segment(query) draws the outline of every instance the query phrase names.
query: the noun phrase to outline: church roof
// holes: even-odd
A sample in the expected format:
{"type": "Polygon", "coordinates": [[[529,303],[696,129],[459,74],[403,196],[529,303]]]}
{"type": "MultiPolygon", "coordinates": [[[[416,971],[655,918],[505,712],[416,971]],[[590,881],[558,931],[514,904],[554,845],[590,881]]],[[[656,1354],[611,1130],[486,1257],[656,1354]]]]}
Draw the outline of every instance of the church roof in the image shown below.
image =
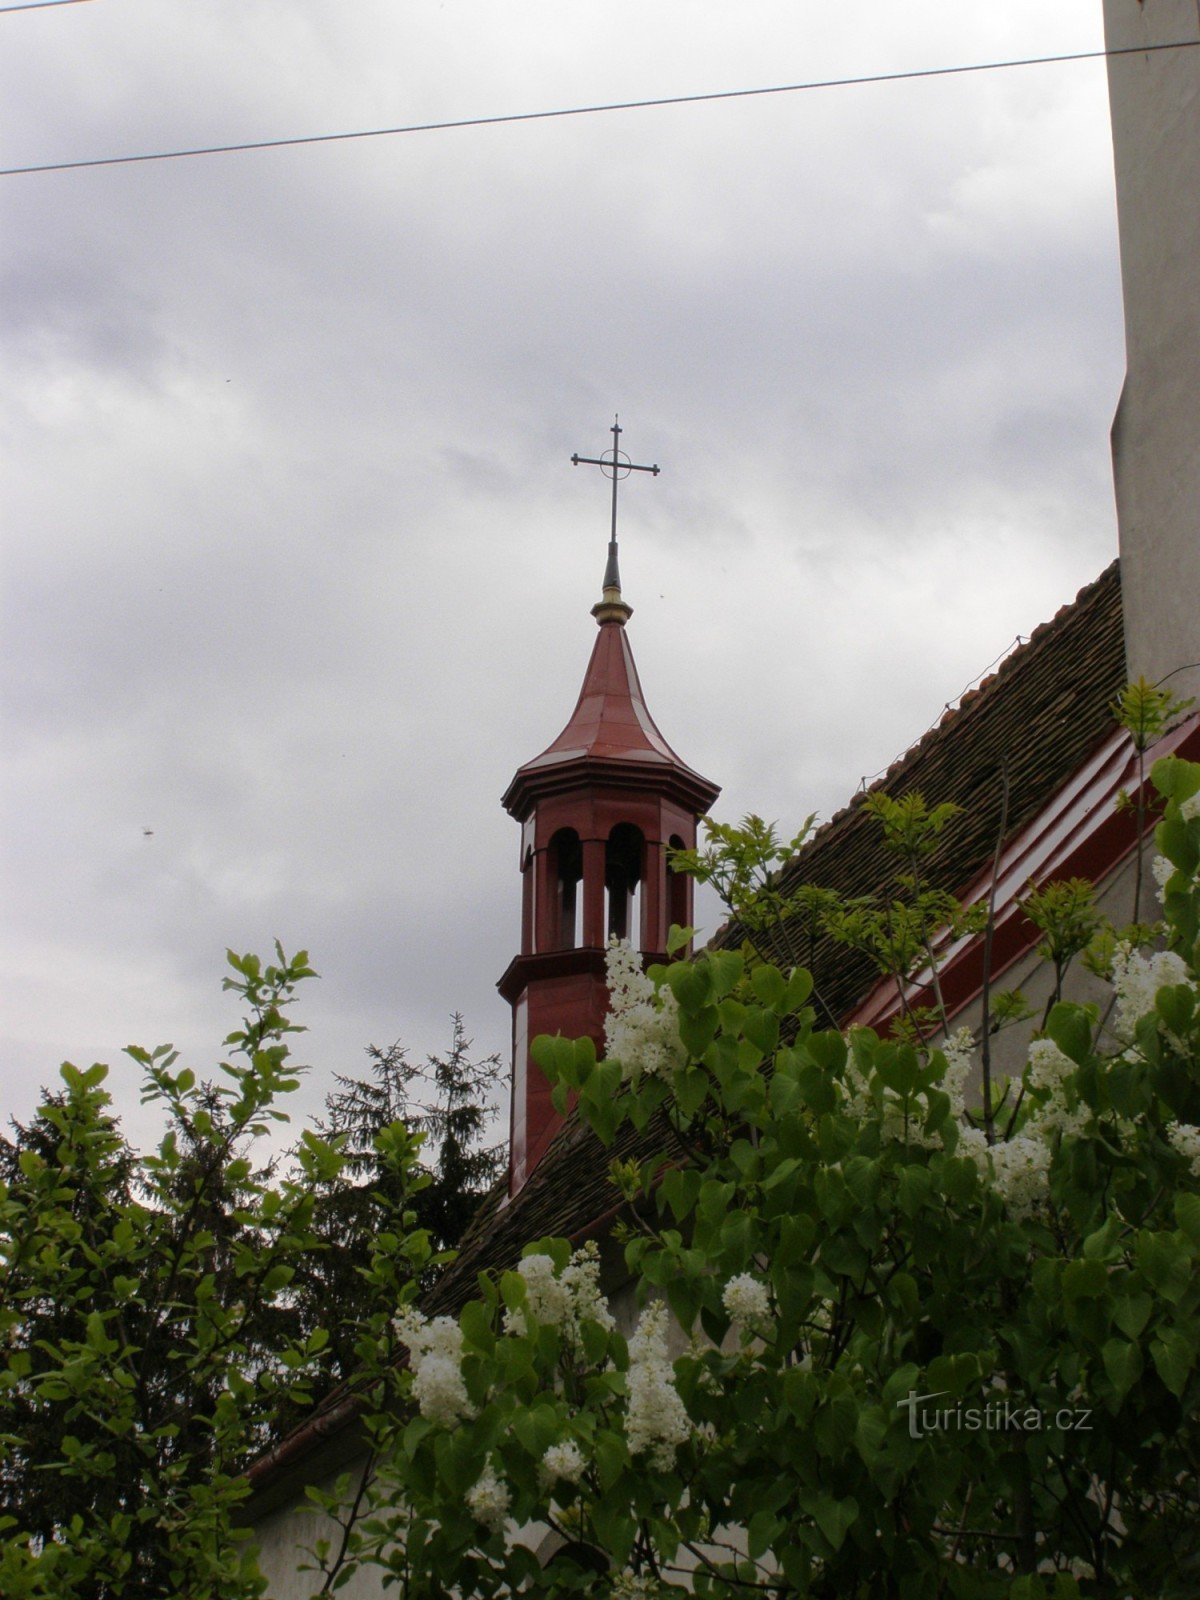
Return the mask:
{"type": "MultiPolygon", "coordinates": [[[[677,789],[682,799],[706,810],[720,789],[685,764],[673,751],[652,718],[646,704],[624,622],[631,610],[618,600],[596,606],[598,632],[575,708],[564,729],[546,750],[519,768],[503,797],[504,807],[523,820],[537,796],[603,777],[606,771],[626,785],[677,789]]],[[[605,589],[619,596],[618,586],[605,589]]]]}
{"type": "MultiPolygon", "coordinates": [[[[1048,803],[1112,731],[1111,705],[1125,682],[1125,664],[1119,567],[1116,561],[1045,624],[870,787],[898,796],[918,789],[931,804],[953,801],[964,809],[946,828],[927,866],[932,884],[958,892],[978,873],[996,849],[1002,807],[1003,771],[1007,767],[1008,795],[1005,838],[1013,837],[1048,803]]],[[[547,1235],[587,1238],[620,1210],[608,1173],[610,1162],[656,1149],[654,1125],[639,1135],[626,1127],[608,1149],[573,1115],[567,1119],[523,1189],[510,1200],[500,1189],[485,1203],[461,1245],[459,1258],[434,1289],[429,1310],[454,1310],[474,1292],[477,1273],[514,1266],[525,1243],[547,1235]]],[[[888,892],[896,864],[861,805],[867,789],[816,832],[782,872],[786,884],[815,883],[854,897],[888,892]]],[[[809,967],[824,997],[840,1018],[849,1014],[871,989],[877,976],[868,961],[820,936],[810,943],[806,928],[791,926],[777,944],[779,960],[809,967]]],[[[731,923],[712,942],[736,948],[743,934],[731,923]]]]}

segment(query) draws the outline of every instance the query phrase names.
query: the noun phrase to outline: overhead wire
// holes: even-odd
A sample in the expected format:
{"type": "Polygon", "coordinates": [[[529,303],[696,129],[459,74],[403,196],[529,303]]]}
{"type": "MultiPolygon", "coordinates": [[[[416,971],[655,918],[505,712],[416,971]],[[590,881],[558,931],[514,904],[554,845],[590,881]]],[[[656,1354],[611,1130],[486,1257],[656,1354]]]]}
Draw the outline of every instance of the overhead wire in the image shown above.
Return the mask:
{"type": "Polygon", "coordinates": [[[1029,642],[1029,637],[1018,633],[1012,641],[953,697],[945,703],[939,713],[918,738],[897,754],[882,768],[873,773],[860,776],[858,791],[864,793],[873,782],[887,773],[910,751],[916,748],[927,735],[940,725],[947,714],[959,708],[967,695],[986,678],[989,673],[1022,645],[1029,642]]]}
{"type": "Polygon", "coordinates": [[[1195,47],[1200,40],[1183,41],[1044,56],[818,80],[781,85],[670,96],[337,132],[218,144],[0,168],[0,178],[184,159],[188,158],[512,124],[806,92],[940,78],[1036,66],[1063,64],[1195,47]]]}
{"type": "Polygon", "coordinates": [[[0,5],[0,14],[35,9],[51,8],[80,3],[85,3],[85,0],[20,0],[20,3],[0,5]]]}

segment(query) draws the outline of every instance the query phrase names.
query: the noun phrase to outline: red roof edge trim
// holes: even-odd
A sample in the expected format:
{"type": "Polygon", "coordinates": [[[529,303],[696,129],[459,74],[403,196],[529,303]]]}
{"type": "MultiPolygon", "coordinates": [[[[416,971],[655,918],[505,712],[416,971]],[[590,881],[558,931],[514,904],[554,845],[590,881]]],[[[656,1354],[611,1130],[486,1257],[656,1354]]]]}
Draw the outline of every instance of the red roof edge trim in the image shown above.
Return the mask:
{"type": "MultiPolygon", "coordinates": [[[[1122,788],[1137,798],[1137,755],[1127,733],[1119,729],[1041,814],[1009,843],[1000,859],[992,949],[992,982],[1035,947],[1040,935],[1016,905],[1029,883],[1081,876],[1099,884],[1119,866],[1138,843],[1134,811],[1116,809],[1116,797],[1122,788]]],[[[948,1015],[955,1016],[981,996],[983,984],[983,939],[965,935],[947,948],[938,974],[948,1015]]],[[[844,1020],[844,1025],[885,1029],[902,1010],[897,983],[884,978],[844,1020]]],[[[1145,755],[1145,769],[1167,754],[1200,761],[1200,715],[1198,711],[1171,731],[1145,755]]],[[[992,871],[977,876],[958,897],[966,906],[986,901],[991,889],[992,871]]],[[[934,998],[928,978],[917,978],[908,998],[912,1006],[930,1005],[934,998]]],[[[1155,797],[1148,775],[1139,791],[1149,801],[1155,797]]]]}

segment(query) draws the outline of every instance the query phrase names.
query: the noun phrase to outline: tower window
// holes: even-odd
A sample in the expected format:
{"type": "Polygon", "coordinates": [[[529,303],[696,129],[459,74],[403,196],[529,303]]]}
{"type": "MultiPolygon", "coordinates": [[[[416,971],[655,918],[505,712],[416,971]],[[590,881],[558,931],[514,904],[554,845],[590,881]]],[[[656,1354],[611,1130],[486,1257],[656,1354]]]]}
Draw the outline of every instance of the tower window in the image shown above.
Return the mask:
{"type": "Polygon", "coordinates": [[[578,833],[573,829],[566,828],[556,831],[550,842],[550,886],[554,899],[554,948],[571,949],[578,947],[579,937],[580,897],[578,888],[582,875],[582,847],[578,833]]]}
{"type": "Polygon", "coordinates": [[[637,948],[641,948],[640,907],[640,888],[643,875],[644,837],[640,829],[629,823],[620,823],[610,832],[605,851],[605,885],[607,901],[606,931],[608,937],[627,940],[637,948]]]}

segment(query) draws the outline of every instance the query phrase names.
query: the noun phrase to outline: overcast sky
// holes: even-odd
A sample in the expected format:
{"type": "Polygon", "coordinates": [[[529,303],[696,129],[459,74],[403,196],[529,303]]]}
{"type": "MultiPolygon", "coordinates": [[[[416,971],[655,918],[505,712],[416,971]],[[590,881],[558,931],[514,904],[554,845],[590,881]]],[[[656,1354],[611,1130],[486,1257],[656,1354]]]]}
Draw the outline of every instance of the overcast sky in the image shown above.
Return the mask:
{"type": "MultiPolygon", "coordinates": [[[[1015,639],[1049,617],[1116,554],[1108,437],[1124,365],[1104,64],[1100,61],[0,179],[3,210],[4,1010],[0,1113],[27,1116],[61,1059],[110,1061],[119,1107],[144,1128],[124,1044],[172,1041],[205,1073],[237,1016],[220,992],[224,949],[308,948],[321,975],[301,1004],[311,1105],[336,1071],[359,1071],[365,1045],[403,1038],[417,1057],[444,1045],[457,1008],[481,1051],[508,1048],[508,1010],[493,989],[519,938],[518,830],[498,802],[514,768],[550,743],[570,714],[590,648],[608,528],[607,485],[570,453],[600,454],[616,410],[633,459],[662,464],[622,496],[622,566],[633,644],[652,714],[682,758],[724,786],[717,815],[827,816],[920,734],[1015,639]]],[[[355,0],[97,0],[0,16],[4,167],[1094,50],[1102,46],[1100,1],[724,0],[355,0]]]]}

